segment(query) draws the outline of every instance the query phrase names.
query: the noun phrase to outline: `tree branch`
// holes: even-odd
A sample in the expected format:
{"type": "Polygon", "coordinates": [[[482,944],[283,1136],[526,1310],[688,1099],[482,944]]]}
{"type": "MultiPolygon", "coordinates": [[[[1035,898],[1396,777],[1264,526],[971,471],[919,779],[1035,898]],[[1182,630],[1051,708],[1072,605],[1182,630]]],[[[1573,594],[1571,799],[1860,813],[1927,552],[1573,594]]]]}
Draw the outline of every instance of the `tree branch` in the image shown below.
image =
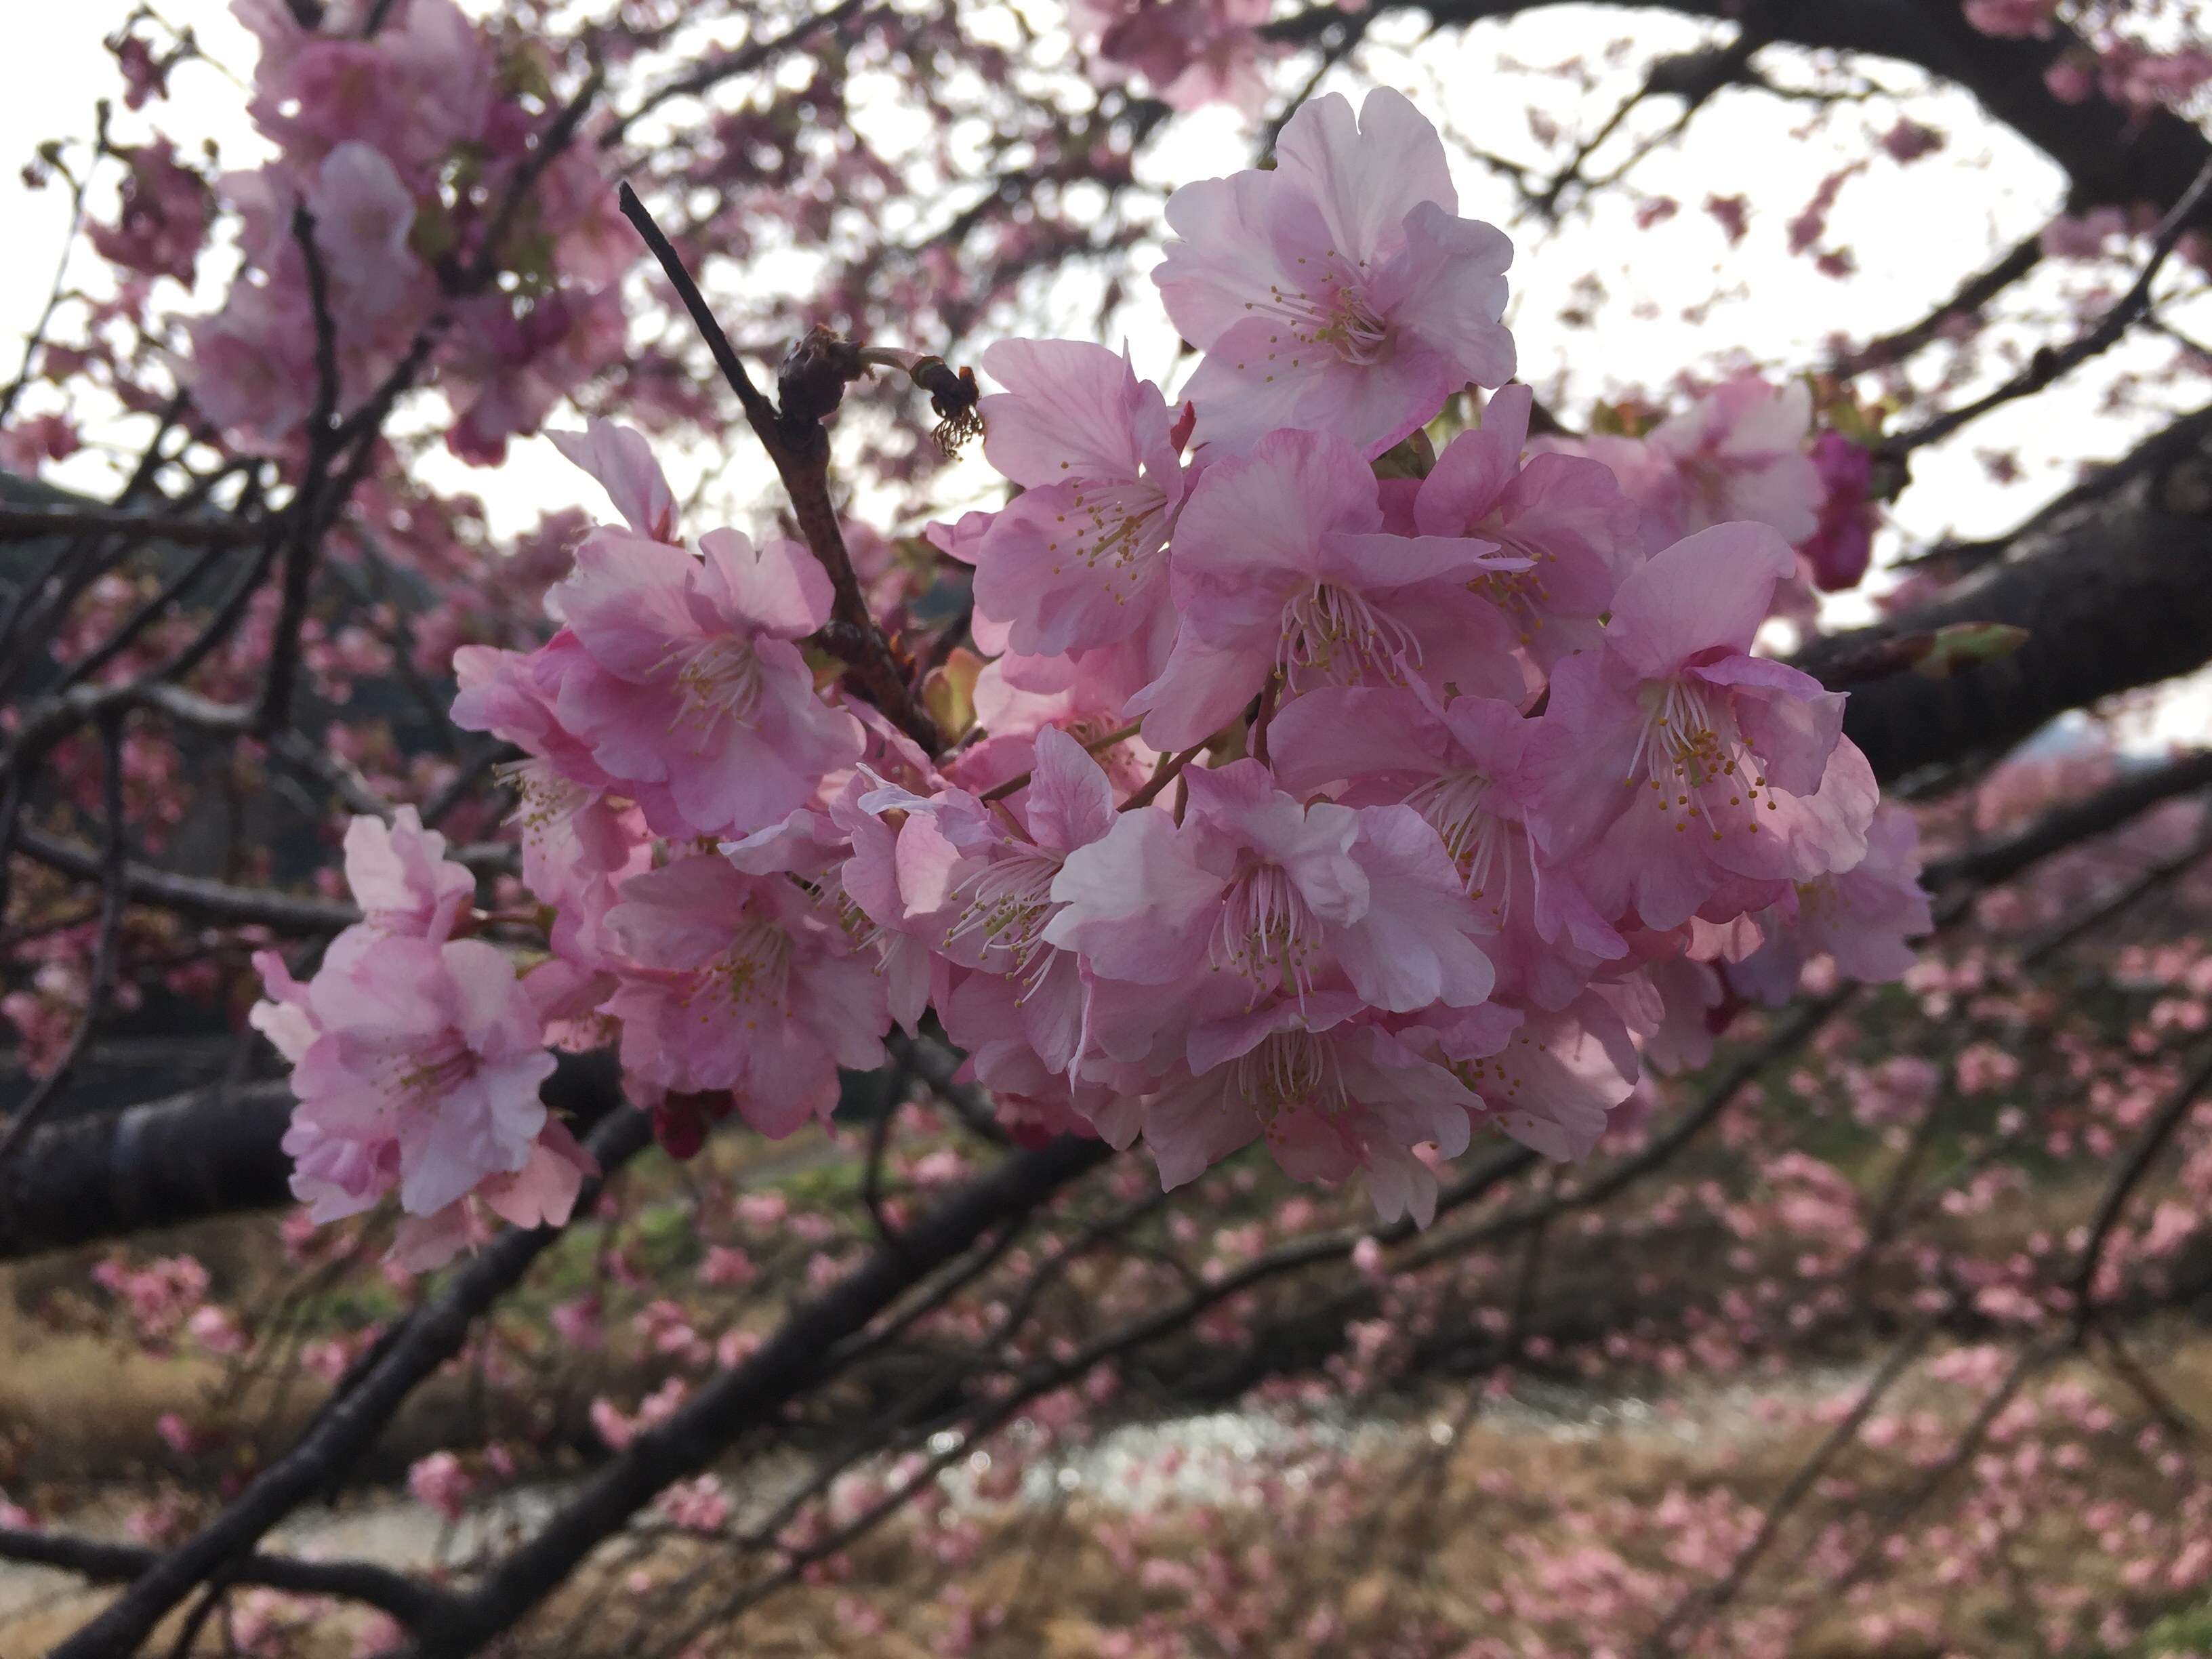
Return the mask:
{"type": "Polygon", "coordinates": [[[799,532],[830,579],[835,594],[831,622],[817,635],[824,647],[846,662],[853,687],[933,757],[944,746],[934,720],[908,685],[905,674],[860,588],[829,493],[829,439],[818,419],[778,409],[756,386],[678,252],[626,180],[618,188],[621,210],[652,251],[703,338],[785,485],[799,532]]]}
{"type": "MultiPolygon", "coordinates": [[[[52,1650],[50,1659],[104,1659],[136,1651],[161,1620],[200,1583],[252,1548],[274,1525],[325,1485],[332,1471],[350,1463],[373,1442],[416,1387],[460,1350],[474,1322],[517,1282],[562,1230],[544,1227],[507,1230],[454,1274],[441,1294],[410,1317],[403,1335],[351,1392],[319,1419],[290,1452],[266,1467],[241,1495],[198,1534],[158,1559],[108,1607],[52,1650]]],[[[602,1124],[586,1144],[605,1170],[613,1170],[652,1142],[648,1115],[627,1108],[602,1124]]],[[[574,1214],[589,1216],[601,1183],[589,1180],[576,1200],[574,1214]]]]}
{"type": "Polygon", "coordinates": [[[2027,641],[2009,657],[1976,665],[1941,681],[1909,672],[1851,687],[1844,729],[1865,751],[1878,778],[1889,782],[1916,770],[2011,746],[2063,711],[2192,671],[2212,658],[2212,407],[2183,416],[2090,483],[2061,499],[2004,541],[2005,553],[1931,601],[1872,625],[1814,641],[1791,660],[1802,670],[1839,686],[1847,666],[1901,635],[1966,622],[2005,623],[2027,629],[2027,641]]]}
{"type": "MultiPolygon", "coordinates": [[[[775,1419],[785,1405],[817,1381],[832,1351],[933,1269],[966,1252],[987,1232],[1042,1205],[1065,1185],[1112,1156],[1104,1143],[1063,1137],[1041,1150],[1015,1153],[936,1206],[823,1293],[794,1308],[765,1345],[738,1366],[719,1376],[665,1422],[643,1431],[547,1523],[536,1538],[489,1571],[477,1589],[422,1635],[422,1659],[459,1659],[507,1631],[668,1484],[699,1468],[747,1431],[775,1419]]],[[[58,1650],[53,1659],[90,1659],[84,1656],[58,1650]]]]}
{"type": "MultiPolygon", "coordinates": [[[[378,1607],[410,1628],[420,1627],[450,1597],[404,1575],[367,1562],[320,1562],[257,1552],[237,1563],[231,1571],[231,1582],[307,1595],[338,1596],[378,1607]]],[[[160,1549],[0,1526],[0,1559],[52,1567],[78,1574],[95,1583],[130,1583],[144,1574],[162,1556],[160,1549]]]]}
{"type": "Polygon", "coordinates": [[[100,864],[102,902],[84,1012],[67,1048],[52,1070],[41,1078],[0,1132],[0,1171],[27,1139],[46,1109],[64,1089],[111,1003],[119,968],[120,926],[125,904],[125,860],[127,845],[123,800],[123,714],[116,713],[102,718],[106,842],[100,864]]]}
{"type": "MultiPolygon", "coordinates": [[[[123,866],[120,887],[131,901],[161,907],[218,924],[265,926],[292,933],[335,932],[361,921],[361,913],[354,906],[337,901],[237,887],[205,878],[169,872],[131,861],[123,866]]],[[[81,879],[100,879],[103,870],[101,855],[86,846],[23,823],[15,832],[14,852],[81,879]]]]}

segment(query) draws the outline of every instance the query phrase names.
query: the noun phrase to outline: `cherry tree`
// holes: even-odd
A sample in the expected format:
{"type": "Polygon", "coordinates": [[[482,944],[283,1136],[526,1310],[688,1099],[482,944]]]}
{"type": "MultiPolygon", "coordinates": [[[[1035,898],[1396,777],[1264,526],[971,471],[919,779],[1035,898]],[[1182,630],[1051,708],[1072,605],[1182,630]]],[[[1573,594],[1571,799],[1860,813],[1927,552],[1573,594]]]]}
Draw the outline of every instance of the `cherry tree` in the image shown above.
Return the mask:
{"type": "Polygon", "coordinates": [[[732,1650],[780,1618],[813,1650],[1032,1651],[1056,1627],[1098,1653],[2081,1652],[2185,1638],[2212,1575],[2204,1435],[2181,1313],[2207,1292],[2206,754],[2122,755],[2112,702],[2212,659],[2205,414],[2191,411],[2212,151],[2192,120],[2212,60],[2193,8],[1938,0],[1696,7],[1544,70],[1511,50],[1545,6],[1259,7],[1213,0],[1021,9],[235,1],[258,58],[235,67],[268,160],[218,173],[159,124],[200,44],[143,6],[110,40],[125,106],[26,175],[69,195],[86,236],[0,404],[0,927],[22,1072],[0,1135],[0,1254],[72,1261],[71,1307],[126,1352],[187,1358],[206,1389],[163,1418],[125,1543],[101,1534],[34,1417],[0,1448],[0,1555],[107,1584],[54,1653],[732,1650]],[[1875,258],[1837,228],[1967,130],[2063,172],[2056,211],[1984,266],[1882,287],[1922,315],[1775,360],[1708,297],[1662,379],[1606,368],[1624,320],[1592,265],[1780,234],[1759,280],[1863,296],[1875,258]],[[1787,1466],[1547,1490],[1483,1437],[1519,1384],[1751,1389],[1787,1466]],[[1225,1505],[1086,1498],[1085,1451],[1122,1426],[1229,1400],[1295,1429],[1225,1505]],[[273,1535],[313,1503],[394,1480],[449,1521],[529,1491],[529,1520],[428,1574],[293,1550],[273,1535]],[[1913,483],[2025,409],[2075,480],[1999,535],[1920,537],[1913,483]],[[1650,184],[1718,119],[1759,121],[1835,158],[1803,204],[1650,184]],[[543,434],[606,504],[504,537],[453,480],[543,434]],[[258,1271],[222,1277],[149,1231],[275,1208],[258,1271]],[[1439,70],[1474,42],[1536,100],[1507,148],[1439,70]],[[2065,435],[2096,385],[2134,447],[2112,459],[2065,435]],[[1385,1455],[1330,1455],[1330,1413],[1406,1428],[1385,1455]],[[1233,131],[1243,165],[1178,173],[1177,144],[1233,131]],[[2020,746],[2071,710],[2090,736],[2020,746]]]}

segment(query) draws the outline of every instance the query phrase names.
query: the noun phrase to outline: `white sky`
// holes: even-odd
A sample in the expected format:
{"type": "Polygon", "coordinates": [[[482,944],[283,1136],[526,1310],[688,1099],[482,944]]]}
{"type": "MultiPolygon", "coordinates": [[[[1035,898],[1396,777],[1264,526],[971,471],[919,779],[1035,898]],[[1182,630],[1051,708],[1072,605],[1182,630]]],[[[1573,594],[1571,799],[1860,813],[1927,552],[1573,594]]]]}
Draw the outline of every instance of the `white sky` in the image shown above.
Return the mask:
{"type": "MultiPolygon", "coordinates": [[[[1516,199],[1502,179],[1455,155],[1462,212],[1504,224],[1518,245],[1512,312],[1524,377],[1548,392],[1564,373],[1562,413],[1575,419],[1594,398],[1638,386],[1656,393],[1726,335],[1771,370],[1818,365],[1833,331],[1863,337],[1917,319],[1964,275],[2044,222],[2063,195],[2057,169],[1954,93],[1927,96],[1915,71],[1878,66],[1882,87],[1917,97],[1911,112],[1947,132],[1947,148],[1905,168],[1881,157],[1844,187],[1823,246],[1850,247],[1862,270],[1847,282],[1826,279],[1785,250],[1784,228],[1828,172],[1869,152],[1867,133],[1885,131],[1906,106],[1881,93],[1836,108],[1816,131],[1813,105],[1783,110],[1760,93],[1727,92],[1698,114],[1684,146],[1655,152],[1586,216],[1557,230],[1512,221],[1516,199]],[[1701,207],[1708,192],[1747,195],[1755,205],[1750,234],[1734,248],[1701,207]],[[1589,276],[1610,296],[1594,331],[1560,319],[1589,276]],[[1630,223],[1638,201],[1662,194],[1680,199],[1680,214],[1648,232],[1630,223]],[[1706,305],[1713,327],[1692,328],[1682,313],[1706,305]]],[[[1379,25],[1365,64],[1474,144],[1522,160],[1539,157],[1527,106],[1567,109],[1566,87],[1522,67],[1583,58],[1599,84],[1582,107],[1600,119],[1652,49],[1694,46],[1701,28],[1680,18],[1577,4],[1421,44],[1409,19],[1379,25]],[[1641,50],[1607,67],[1606,45],[1632,34],[1641,50]]],[[[2079,461],[2117,456],[2165,420],[2160,407],[2106,409],[2100,393],[2120,373],[2155,374],[2172,349],[2144,340],[2124,347],[2060,392],[1998,412],[1921,457],[1881,556],[1948,532],[1973,537],[2002,531],[2071,481],[2079,461]],[[1980,457],[2016,451],[2025,478],[2002,486],[1980,457]]],[[[26,191],[16,172],[44,139],[90,133],[93,100],[118,88],[100,39],[128,14],[131,0],[75,0],[35,7],[18,2],[9,19],[10,43],[24,65],[0,106],[0,222],[12,229],[0,267],[0,377],[13,376],[19,345],[43,306],[67,220],[64,190],[26,191]]],[[[216,64],[191,64],[172,76],[172,100],[134,114],[116,106],[117,137],[130,143],[156,124],[186,149],[213,137],[228,167],[251,166],[264,154],[231,75],[250,77],[254,44],[218,0],[167,0],[167,18],[193,27],[216,64]]],[[[596,489],[540,439],[517,442],[500,469],[469,470],[440,452],[428,463],[432,483],[480,495],[498,534],[508,535],[564,504],[602,509],[596,489]]],[[[1214,109],[1184,118],[1149,154],[1144,175],[1170,185],[1249,165],[1252,139],[1231,112],[1214,109]]],[[[1174,338],[1139,282],[1119,322],[1145,374],[1167,375],[1174,338]]],[[[2126,273],[2074,267],[2039,274],[2028,294],[2050,315],[2039,338],[2064,339],[2072,329],[2066,298],[2126,273]]],[[[2166,699],[2147,738],[2202,741],[2212,720],[2212,694],[2166,699]]],[[[1601,172],[1680,107],[1661,100],[1591,160],[1601,172]]],[[[2167,310],[2200,339],[2212,335],[2212,300],[2167,310]]],[[[747,456],[725,474],[740,504],[766,481],[747,456]]],[[[2154,394],[2162,408],[2202,401],[2203,388],[2188,384],[2154,394]]],[[[981,491],[990,476],[973,458],[946,484],[981,491]]],[[[717,459],[692,455],[672,469],[681,489],[717,459]]],[[[1032,21],[1048,27],[1058,15],[1054,0],[1021,0],[1032,21]]],[[[1857,621],[1869,607],[1846,595],[1835,619],[1857,621]]],[[[1778,80],[1801,72],[1770,54],[1759,61],[1778,80]]],[[[112,214],[112,191],[94,191],[92,211],[112,214]]],[[[202,302],[220,298],[204,276],[202,302]]],[[[203,259],[220,279],[227,262],[203,259]]]]}

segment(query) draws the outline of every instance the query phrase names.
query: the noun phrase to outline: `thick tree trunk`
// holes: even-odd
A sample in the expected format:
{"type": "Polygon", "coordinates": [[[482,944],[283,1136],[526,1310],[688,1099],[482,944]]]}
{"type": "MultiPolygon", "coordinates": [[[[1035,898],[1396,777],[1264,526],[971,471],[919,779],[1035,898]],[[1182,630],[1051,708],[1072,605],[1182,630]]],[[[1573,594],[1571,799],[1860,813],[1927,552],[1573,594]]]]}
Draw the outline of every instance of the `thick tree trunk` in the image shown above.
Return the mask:
{"type": "Polygon", "coordinates": [[[289,1201],[289,1163],[279,1146],[294,1102],[289,1085],[280,1081],[199,1089],[107,1114],[75,1118],[40,1127],[0,1170],[0,1260],[210,1215],[269,1207],[289,1201]]]}
{"type": "Polygon", "coordinates": [[[1881,641],[1960,622],[2005,623],[2028,629],[2028,641],[2016,653],[1938,682],[1910,672],[1852,687],[1844,726],[1885,781],[2015,743],[2060,713],[2194,670],[2212,658],[2212,408],[2180,419],[2099,479],[2056,502],[2010,538],[2001,556],[1929,604],[1814,645],[1796,659],[1806,671],[1834,682],[1881,641]]]}
{"type": "MultiPolygon", "coordinates": [[[[295,1103],[289,1083],[280,1080],[198,1089],[127,1109],[41,1127],[0,1170],[0,1261],[213,1216],[289,1205],[290,1162],[279,1146],[295,1103]]],[[[621,1103],[619,1071],[611,1053],[562,1056],[540,1096],[581,1133],[621,1103]]]]}

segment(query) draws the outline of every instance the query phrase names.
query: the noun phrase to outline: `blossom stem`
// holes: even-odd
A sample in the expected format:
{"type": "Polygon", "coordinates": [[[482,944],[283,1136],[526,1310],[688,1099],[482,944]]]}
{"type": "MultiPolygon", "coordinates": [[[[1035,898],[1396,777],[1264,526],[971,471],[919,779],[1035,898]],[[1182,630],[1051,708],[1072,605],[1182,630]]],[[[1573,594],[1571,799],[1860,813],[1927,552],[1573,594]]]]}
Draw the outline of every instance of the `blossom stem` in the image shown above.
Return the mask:
{"type": "Polygon", "coordinates": [[[1205,749],[1206,744],[1200,744],[1161,760],[1152,778],[1120,805],[1118,811],[1127,811],[1150,805],[1170,782],[1176,780],[1188,763],[1205,749]]]}

